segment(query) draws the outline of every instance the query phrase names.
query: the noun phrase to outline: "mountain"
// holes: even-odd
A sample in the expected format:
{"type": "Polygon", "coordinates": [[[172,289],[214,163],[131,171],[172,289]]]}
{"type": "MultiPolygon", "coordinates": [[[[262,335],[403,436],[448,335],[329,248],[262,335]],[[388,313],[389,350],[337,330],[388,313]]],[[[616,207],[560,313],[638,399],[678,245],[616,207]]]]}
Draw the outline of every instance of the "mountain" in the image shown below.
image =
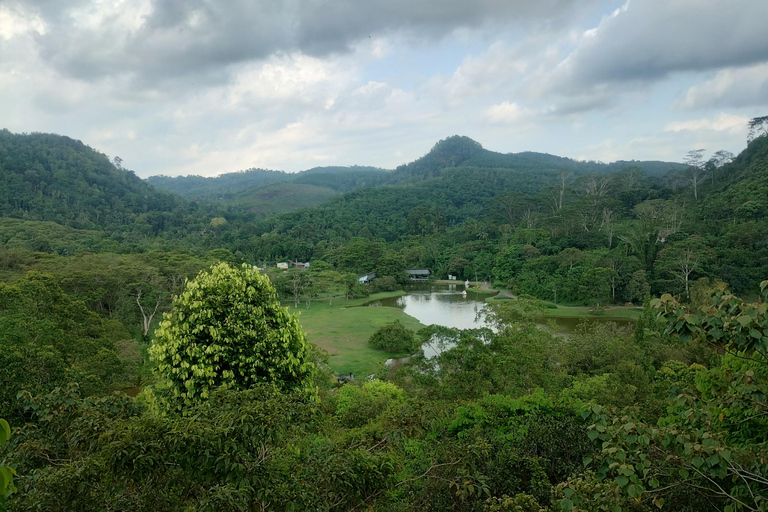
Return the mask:
{"type": "Polygon", "coordinates": [[[379,186],[387,181],[390,171],[374,167],[364,166],[330,166],[318,167],[297,173],[256,169],[224,174],[215,177],[189,176],[170,177],[161,175],[149,177],[147,182],[157,187],[190,199],[201,200],[227,208],[235,208],[263,217],[324,203],[339,194],[360,188],[379,186]]]}
{"type": "Polygon", "coordinates": [[[286,182],[300,183],[328,188],[338,191],[346,191],[380,184],[389,171],[375,167],[361,166],[342,167],[337,165],[336,166],[318,167],[296,173],[258,169],[253,169],[223,174],[213,177],[204,177],[195,175],[171,177],[160,175],[147,178],[147,182],[157,187],[188,198],[210,200],[227,200],[242,192],[275,183],[286,182]]]}
{"type": "Polygon", "coordinates": [[[132,223],[142,214],[170,212],[182,205],[182,201],[171,193],[158,190],[137,177],[133,172],[114,166],[107,157],[82,143],[69,137],[42,133],[14,134],[4,128],[0,134],[0,216],[37,221],[50,221],[77,228],[93,229],[132,223]]]}
{"type": "MultiPolygon", "coordinates": [[[[665,162],[621,161],[608,164],[597,162],[584,162],[542,153],[526,152],[514,154],[503,154],[484,149],[481,144],[468,137],[455,135],[437,142],[428,153],[416,160],[393,171],[363,166],[339,167],[318,167],[293,174],[255,169],[208,178],[197,176],[176,177],[156,176],[148,178],[149,183],[186,197],[211,201],[221,206],[237,208],[260,215],[266,216],[325,203],[339,193],[388,186],[404,185],[439,179],[433,186],[453,188],[459,182],[462,189],[459,194],[475,194],[467,191],[491,184],[503,187],[503,191],[534,194],[556,181],[559,172],[566,171],[574,175],[599,174],[610,174],[628,167],[638,168],[650,176],[659,176],[670,170],[685,168],[682,164],[665,162]],[[301,188],[299,184],[313,186],[301,188]]],[[[427,198],[434,190],[425,190],[427,198]]]]}
{"type": "Polygon", "coordinates": [[[720,268],[719,277],[725,280],[736,290],[747,290],[749,283],[756,283],[768,278],[768,239],[765,235],[768,231],[768,135],[754,139],[732,162],[711,170],[704,181],[699,194],[699,201],[688,201],[691,206],[691,231],[704,236],[717,255],[720,268]]]}
{"type": "Polygon", "coordinates": [[[567,171],[576,175],[595,174],[608,174],[617,172],[627,167],[637,167],[649,176],[661,176],[671,170],[678,170],[686,168],[683,164],[669,162],[649,161],[619,161],[607,164],[593,161],[580,161],[544,153],[528,152],[502,154],[484,149],[481,144],[468,137],[455,135],[442,140],[435,144],[429,153],[411,163],[401,166],[396,169],[390,182],[406,182],[432,178],[440,174],[444,169],[457,168],[510,169],[523,172],[529,175],[541,173],[552,176],[561,171],[567,171]]]}
{"type": "MultiPolygon", "coordinates": [[[[134,240],[158,235],[179,241],[189,237],[218,237],[223,228],[211,229],[211,218],[227,217],[228,231],[262,218],[282,215],[255,229],[261,232],[272,231],[276,221],[285,234],[302,225],[301,232],[317,241],[324,237],[347,239],[359,233],[388,240],[425,231],[418,227],[421,218],[436,229],[494,215],[496,197],[503,194],[522,194],[533,197],[556,184],[563,169],[573,175],[605,174],[624,165],[584,162],[538,153],[502,154],[484,149],[479,143],[467,137],[455,136],[439,141],[426,155],[393,171],[363,166],[341,167],[319,167],[295,174],[256,169],[209,178],[194,176],[179,178],[156,176],[143,181],[130,171],[113,165],[106,156],[72,138],[48,134],[15,134],[3,129],[0,138],[0,215],[30,221],[49,221],[79,229],[105,229],[130,235],[134,240]],[[318,228],[317,219],[322,219],[323,229],[318,228]],[[197,198],[196,203],[184,198],[197,198]]],[[[654,162],[629,162],[631,166],[643,168],[677,165],[654,162]]]]}
{"type": "Polygon", "coordinates": [[[290,182],[279,182],[248,189],[235,195],[226,203],[231,207],[242,209],[262,217],[268,217],[301,208],[313,207],[326,202],[341,193],[329,187],[316,186],[309,184],[290,182]]]}
{"type": "Polygon", "coordinates": [[[349,167],[317,167],[293,175],[293,182],[324,187],[340,192],[345,192],[362,188],[368,188],[378,186],[388,182],[391,172],[380,168],[361,166],[353,166],[349,167]]]}
{"type": "Polygon", "coordinates": [[[236,193],[245,189],[290,180],[290,175],[282,171],[276,171],[260,169],[249,169],[242,171],[224,174],[214,177],[204,177],[195,175],[172,177],[161,175],[148,177],[146,181],[157,188],[169,191],[184,197],[194,199],[215,200],[232,198],[236,193]]]}

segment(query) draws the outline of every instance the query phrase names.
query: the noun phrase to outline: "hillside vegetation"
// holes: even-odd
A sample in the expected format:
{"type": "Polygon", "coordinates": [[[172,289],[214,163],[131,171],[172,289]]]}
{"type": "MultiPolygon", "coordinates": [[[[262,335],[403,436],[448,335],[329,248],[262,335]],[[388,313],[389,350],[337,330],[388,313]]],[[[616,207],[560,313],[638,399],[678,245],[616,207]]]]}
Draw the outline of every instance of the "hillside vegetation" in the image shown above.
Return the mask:
{"type": "Polygon", "coordinates": [[[218,181],[170,179],[191,196],[161,191],[77,140],[46,134],[17,135],[0,131],[0,387],[0,506],[9,510],[182,511],[247,510],[529,512],[581,510],[766,511],[768,491],[768,308],[768,136],[757,137],[734,159],[722,151],[681,164],[580,162],[537,153],[498,154],[465,137],[449,137],[416,161],[387,172],[371,168],[320,168],[293,175],[256,171],[218,181]],[[508,293],[481,312],[492,329],[454,329],[436,325],[423,327],[396,308],[364,307],[367,298],[402,295],[409,268],[429,268],[434,276],[483,281],[508,293]],[[536,324],[549,310],[608,318],[634,304],[636,328],[584,322],[564,338],[536,324]],[[382,332],[402,334],[379,347],[367,338],[382,332]],[[376,362],[417,352],[394,368],[376,362]],[[310,262],[309,268],[277,269],[277,262],[310,262]],[[378,276],[369,285],[358,282],[358,275],[373,272],[378,276]],[[425,357],[423,344],[436,348],[434,357],[425,357]],[[252,178],[251,189],[233,184],[252,178]]]}

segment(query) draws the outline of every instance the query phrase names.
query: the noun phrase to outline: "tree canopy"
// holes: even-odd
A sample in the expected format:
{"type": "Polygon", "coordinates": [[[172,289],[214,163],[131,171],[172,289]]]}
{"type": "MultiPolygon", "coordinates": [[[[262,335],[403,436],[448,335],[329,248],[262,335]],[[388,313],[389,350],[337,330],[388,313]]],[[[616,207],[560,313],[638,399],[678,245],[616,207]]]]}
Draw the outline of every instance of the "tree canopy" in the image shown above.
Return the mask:
{"type": "Polygon", "coordinates": [[[261,383],[268,383],[283,389],[308,386],[314,366],[308,359],[309,347],[296,317],[280,306],[275,290],[268,278],[257,271],[244,265],[240,270],[225,263],[219,263],[187,283],[184,290],[175,300],[173,309],[163,317],[150,350],[151,357],[157,364],[157,371],[167,382],[174,397],[179,398],[185,403],[208,398],[211,391],[219,387],[239,389],[247,389],[261,383]]]}

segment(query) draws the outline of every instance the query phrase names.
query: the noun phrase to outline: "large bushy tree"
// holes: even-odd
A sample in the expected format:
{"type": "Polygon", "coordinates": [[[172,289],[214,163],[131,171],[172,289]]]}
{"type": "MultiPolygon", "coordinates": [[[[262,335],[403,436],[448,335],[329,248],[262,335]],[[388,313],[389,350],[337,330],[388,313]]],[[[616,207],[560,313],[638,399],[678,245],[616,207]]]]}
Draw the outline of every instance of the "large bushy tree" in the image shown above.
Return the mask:
{"type": "Polygon", "coordinates": [[[309,361],[309,345],[296,317],[281,306],[274,288],[267,277],[245,265],[240,270],[221,262],[187,283],[184,290],[175,300],[173,309],[165,314],[155,334],[155,340],[150,352],[159,373],[167,382],[174,396],[187,404],[208,397],[211,391],[220,387],[239,389],[247,389],[261,383],[269,383],[283,389],[309,386],[309,378],[315,366],[309,361]]]}

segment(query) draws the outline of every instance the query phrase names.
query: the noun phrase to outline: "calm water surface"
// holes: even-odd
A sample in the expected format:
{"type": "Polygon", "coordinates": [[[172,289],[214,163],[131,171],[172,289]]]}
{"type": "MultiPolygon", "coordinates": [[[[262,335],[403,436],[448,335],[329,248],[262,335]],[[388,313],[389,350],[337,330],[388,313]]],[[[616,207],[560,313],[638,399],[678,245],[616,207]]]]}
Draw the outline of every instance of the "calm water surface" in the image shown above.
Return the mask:
{"type": "MultiPolygon", "coordinates": [[[[488,327],[483,314],[487,306],[483,299],[487,296],[470,291],[464,294],[465,289],[462,283],[454,285],[432,285],[425,283],[405,286],[406,295],[398,297],[372,301],[363,305],[370,307],[397,307],[426,325],[434,324],[462,329],[488,327]]],[[[582,318],[556,318],[552,319],[543,319],[540,324],[549,328],[561,335],[566,336],[585,320],[582,318]]],[[[624,320],[589,318],[589,322],[613,322],[621,326],[633,327],[634,322],[624,320]]],[[[426,357],[433,355],[431,350],[425,344],[424,349],[426,357]]]]}
{"type": "Polygon", "coordinates": [[[396,307],[402,309],[405,313],[419,320],[422,324],[429,325],[433,324],[462,329],[478,328],[487,326],[482,315],[487,305],[482,299],[486,296],[470,291],[463,295],[464,285],[430,285],[425,283],[405,286],[407,294],[403,296],[373,301],[364,305],[373,307],[380,306],[396,307]]]}

